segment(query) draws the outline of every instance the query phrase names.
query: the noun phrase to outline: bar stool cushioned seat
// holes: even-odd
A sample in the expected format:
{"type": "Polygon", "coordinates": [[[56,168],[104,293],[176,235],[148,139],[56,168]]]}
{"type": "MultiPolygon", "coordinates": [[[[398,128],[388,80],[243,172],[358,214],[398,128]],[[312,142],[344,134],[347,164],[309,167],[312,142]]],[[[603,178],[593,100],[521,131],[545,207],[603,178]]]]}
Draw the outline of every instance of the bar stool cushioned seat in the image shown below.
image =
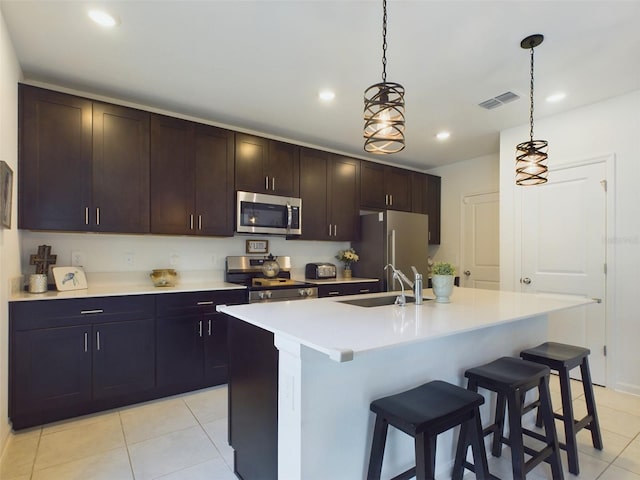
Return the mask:
{"type": "MultiPolygon", "coordinates": [[[[512,357],[502,357],[490,363],[467,370],[464,375],[468,378],[468,389],[477,393],[479,387],[498,393],[497,397],[494,423],[483,430],[485,436],[493,433],[492,456],[500,457],[503,443],[511,446],[513,480],[524,480],[527,473],[543,461],[551,464],[553,480],[563,480],[559,446],[551,406],[549,387],[549,370],[546,366],[512,357]],[[531,409],[526,408],[524,402],[526,393],[534,388],[538,390],[539,405],[545,432],[544,436],[522,427],[522,416],[531,409]],[[538,451],[524,445],[523,434],[543,442],[545,446],[538,451]],[[505,406],[509,413],[509,438],[504,437],[505,406]],[[525,463],[525,454],[531,457],[525,463]]],[[[467,466],[463,454],[458,453],[454,467],[454,479],[462,478],[462,465],[467,466]]]]}
{"type": "MultiPolygon", "coordinates": [[[[552,342],[547,342],[533,348],[522,351],[520,355],[523,359],[545,365],[551,369],[558,372],[560,384],[562,407],[562,414],[555,413],[554,417],[563,420],[566,443],[559,446],[567,451],[568,463],[570,473],[579,475],[578,449],[576,435],[583,428],[590,430],[594,448],[602,450],[603,446],[588,362],[589,349],[581,347],[552,342]],[[569,371],[579,366],[580,367],[585,400],[587,408],[587,415],[577,422],[574,417],[569,371]]],[[[536,423],[540,426],[541,419],[539,415],[536,423]]]]}
{"type": "Polygon", "coordinates": [[[435,471],[436,435],[462,424],[459,441],[472,446],[474,460],[479,467],[476,475],[478,479],[489,479],[485,449],[482,439],[482,427],[480,421],[479,406],[485,402],[481,395],[443,381],[433,381],[410,390],[373,401],[370,406],[376,417],[367,480],[380,479],[388,426],[392,426],[415,438],[416,466],[396,476],[394,480],[407,479],[415,476],[419,480],[433,480],[435,471]]]}

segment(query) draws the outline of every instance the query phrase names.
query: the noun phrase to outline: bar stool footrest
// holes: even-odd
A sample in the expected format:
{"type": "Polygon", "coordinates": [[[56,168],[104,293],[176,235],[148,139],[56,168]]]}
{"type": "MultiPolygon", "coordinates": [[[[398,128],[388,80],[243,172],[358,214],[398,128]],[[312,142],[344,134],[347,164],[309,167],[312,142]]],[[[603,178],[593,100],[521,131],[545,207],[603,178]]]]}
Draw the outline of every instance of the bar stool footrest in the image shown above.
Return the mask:
{"type": "Polygon", "coordinates": [[[412,478],[416,477],[416,467],[412,467],[406,471],[396,476],[389,480],[408,480],[412,478]]]}
{"type": "MultiPolygon", "coordinates": [[[[475,465],[465,460],[463,463],[464,467],[469,470],[475,473],[475,465]]],[[[489,474],[489,479],[492,480],[503,480],[490,473],[489,474]]]]}

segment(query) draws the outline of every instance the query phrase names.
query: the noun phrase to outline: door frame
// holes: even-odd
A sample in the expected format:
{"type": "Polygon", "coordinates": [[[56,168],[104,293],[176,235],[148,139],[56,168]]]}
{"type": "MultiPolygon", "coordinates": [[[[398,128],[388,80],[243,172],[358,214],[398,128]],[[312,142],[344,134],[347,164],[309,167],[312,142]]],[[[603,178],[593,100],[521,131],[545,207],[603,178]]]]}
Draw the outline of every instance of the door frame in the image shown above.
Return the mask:
{"type": "MultiPolygon", "coordinates": [[[[557,171],[599,163],[605,163],[606,179],[606,219],[605,226],[606,230],[605,247],[606,264],[608,269],[605,279],[605,343],[607,347],[606,364],[606,386],[616,384],[617,380],[614,375],[618,369],[616,348],[617,338],[615,334],[616,320],[616,312],[615,308],[616,302],[615,275],[612,269],[615,265],[616,253],[616,239],[615,234],[616,216],[615,153],[606,153],[591,157],[574,160],[549,166],[549,175],[557,171]]],[[[522,211],[523,193],[522,188],[537,188],[535,186],[529,187],[515,188],[514,199],[514,236],[515,240],[514,257],[514,267],[512,283],[516,288],[520,285],[519,281],[522,275],[522,211]]]]}

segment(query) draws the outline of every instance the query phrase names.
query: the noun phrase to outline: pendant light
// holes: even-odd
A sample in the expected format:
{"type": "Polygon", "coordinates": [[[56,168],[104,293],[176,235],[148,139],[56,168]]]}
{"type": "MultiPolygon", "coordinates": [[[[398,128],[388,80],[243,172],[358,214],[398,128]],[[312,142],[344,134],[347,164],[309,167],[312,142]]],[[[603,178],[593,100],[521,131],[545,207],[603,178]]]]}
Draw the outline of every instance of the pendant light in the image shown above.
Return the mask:
{"type": "Polygon", "coordinates": [[[543,42],[544,36],[540,34],[534,34],[523,39],[520,44],[523,49],[530,49],[530,140],[517,145],[516,150],[516,185],[529,186],[542,184],[547,182],[547,173],[548,169],[546,165],[548,142],[544,140],[534,140],[534,135],[533,131],[534,127],[533,113],[534,109],[534,48],[538,46],[543,42]]]}
{"type": "Polygon", "coordinates": [[[374,84],[365,90],[364,97],[364,118],[365,122],[364,133],[365,142],[364,150],[371,153],[382,154],[390,154],[399,152],[405,148],[404,130],[405,126],[404,109],[404,87],[399,84],[386,81],[386,55],[387,43],[386,39],[387,25],[387,13],[386,0],[383,0],[383,29],[382,82],[374,84]]]}

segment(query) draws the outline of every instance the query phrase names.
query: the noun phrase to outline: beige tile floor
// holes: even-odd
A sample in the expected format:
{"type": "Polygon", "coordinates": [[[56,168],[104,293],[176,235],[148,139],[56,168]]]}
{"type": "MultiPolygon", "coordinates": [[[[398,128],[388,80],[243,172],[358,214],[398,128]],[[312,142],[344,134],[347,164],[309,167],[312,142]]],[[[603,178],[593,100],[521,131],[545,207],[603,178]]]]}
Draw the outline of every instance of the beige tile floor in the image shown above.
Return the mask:
{"type": "MultiPolygon", "coordinates": [[[[13,434],[0,462],[0,480],[144,480],[148,479],[175,480],[228,480],[237,478],[232,474],[232,451],[227,442],[227,389],[223,386],[80,418],[47,425],[13,434]]],[[[591,445],[589,432],[584,430],[579,433],[581,475],[576,477],[568,473],[564,456],[565,478],[587,480],[640,480],[640,397],[620,393],[607,389],[596,387],[596,396],[605,450],[597,451],[591,445]]],[[[511,478],[508,449],[500,458],[489,457],[490,468],[493,474],[506,479],[511,478]]],[[[574,404],[577,414],[584,414],[585,408],[580,382],[573,385],[574,404]]],[[[550,468],[543,463],[527,476],[531,480],[551,480],[550,468]]],[[[552,381],[552,394],[554,405],[560,405],[558,382],[555,376],[552,381]]],[[[464,479],[475,478],[470,472],[464,479]]]]}

